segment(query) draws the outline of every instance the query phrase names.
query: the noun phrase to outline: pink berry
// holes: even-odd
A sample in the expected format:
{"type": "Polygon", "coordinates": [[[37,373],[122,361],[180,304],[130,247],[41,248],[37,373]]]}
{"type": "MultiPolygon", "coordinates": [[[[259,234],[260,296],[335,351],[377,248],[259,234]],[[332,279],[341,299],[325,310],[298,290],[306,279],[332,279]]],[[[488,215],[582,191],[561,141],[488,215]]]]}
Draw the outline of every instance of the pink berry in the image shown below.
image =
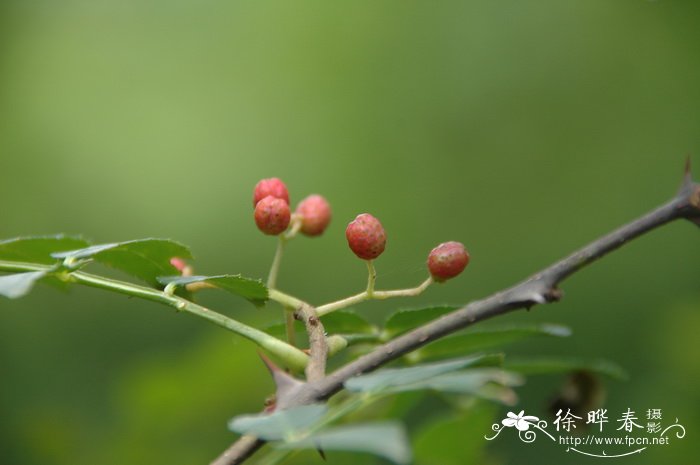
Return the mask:
{"type": "Polygon", "coordinates": [[[301,232],[308,236],[317,236],[323,233],[331,221],[331,209],[329,204],[325,198],[319,195],[314,194],[307,197],[300,202],[295,211],[301,219],[301,232]]]}
{"type": "Polygon", "coordinates": [[[285,200],[271,196],[267,196],[258,202],[255,207],[254,216],[257,227],[264,233],[268,235],[278,235],[286,229],[290,221],[291,212],[288,205],[285,200]]]}
{"type": "Polygon", "coordinates": [[[428,257],[427,264],[430,273],[435,281],[441,282],[459,275],[465,268],[469,262],[470,256],[462,243],[452,241],[443,243],[432,249],[428,257]]]}
{"type": "Polygon", "coordinates": [[[263,179],[257,183],[254,189],[254,196],[253,203],[255,207],[258,203],[258,202],[268,196],[270,196],[284,200],[289,206],[289,194],[286,185],[278,178],[270,178],[268,179],[263,179]]]}
{"type": "Polygon", "coordinates": [[[368,213],[364,213],[357,216],[348,226],[346,230],[346,236],[350,249],[360,258],[366,260],[371,260],[376,258],[384,251],[386,243],[386,234],[384,229],[378,219],[368,213]]]}
{"type": "Polygon", "coordinates": [[[186,269],[188,265],[187,264],[182,258],[176,257],[172,257],[170,260],[170,264],[175,268],[181,273],[186,269]]]}

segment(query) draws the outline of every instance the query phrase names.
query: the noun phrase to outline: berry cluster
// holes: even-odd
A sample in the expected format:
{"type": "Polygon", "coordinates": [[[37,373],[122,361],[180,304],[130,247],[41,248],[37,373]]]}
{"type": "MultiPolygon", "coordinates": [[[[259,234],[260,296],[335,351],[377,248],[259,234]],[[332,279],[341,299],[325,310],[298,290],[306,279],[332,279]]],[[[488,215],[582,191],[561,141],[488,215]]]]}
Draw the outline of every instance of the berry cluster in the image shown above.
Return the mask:
{"type": "MultiPolygon", "coordinates": [[[[255,187],[253,201],[255,209],[254,216],[257,227],[266,235],[279,235],[290,228],[293,234],[298,231],[307,236],[317,236],[322,234],[329,225],[331,218],[331,209],[329,203],[323,196],[315,194],[307,197],[298,204],[295,212],[291,213],[289,205],[289,192],[284,182],[277,178],[270,178],[259,181],[255,187]]],[[[351,250],[361,259],[370,261],[379,257],[385,249],[387,238],[386,233],[380,221],[369,213],[362,213],[349,223],[346,229],[346,239],[351,250]]],[[[443,243],[432,249],[428,256],[427,266],[433,281],[443,282],[460,274],[469,263],[470,257],[463,244],[452,241],[443,243]]]]}
{"type": "Polygon", "coordinates": [[[330,205],[325,198],[319,195],[311,195],[301,201],[292,216],[289,205],[289,194],[286,186],[278,177],[260,180],[255,187],[253,201],[255,209],[254,216],[257,227],[265,234],[272,235],[278,235],[285,231],[292,221],[297,224],[300,231],[307,236],[317,236],[322,234],[330,223],[331,217],[330,205]]]}

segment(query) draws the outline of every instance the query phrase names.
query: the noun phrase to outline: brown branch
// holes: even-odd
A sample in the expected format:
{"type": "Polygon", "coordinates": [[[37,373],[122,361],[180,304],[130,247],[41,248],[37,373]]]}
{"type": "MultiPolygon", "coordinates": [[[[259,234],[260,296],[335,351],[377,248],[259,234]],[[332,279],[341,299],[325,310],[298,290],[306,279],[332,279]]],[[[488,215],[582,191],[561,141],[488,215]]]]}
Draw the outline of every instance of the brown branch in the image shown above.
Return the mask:
{"type": "MultiPolygon", "coordinates": [[[[328,347],[324,328],[314,308],[310,304],[302,303],[294,314],[295,318],[304,322],[309,340],[309,362],[305,371],[307,382],[321,381],[325,376],[326,361],[328,354],[328,347]]],[[[265,356],[260,354],[273,375],[277,389],[276,400],[277,404],[276,408],[285,409],[295,404],[298,391],[308,384],[296,380],[272,364],[265,356]]],[[[209,465],[228,465],[242,463],[266,443],[253,435],[243,435],[209,465]]]]}
{"type": "Polygon", "coordinates": [[[328,354],[328,347],[325,335],[325,330],[314,308],[307,304],[302,304],[299,309],[295,312],[295,317],[304,322],[309,339],[309,362],[305,370],[307,382],[312,382],[319,381],[325,377],[326,362],[328,354]]]}
{"type": "MultiPolygon", "coordinates": [[[[350,378],[373,370],[424,345],[483,320],[515,310],[558,301],[564,296],[558,285],[569,276],[635,238],[677,219],[684,218],[700,225],[700,184],[692,182],[687,166],[684,181],[678,193],[671,201],[604,236],[512,287],[465,306],[415,329],[378,347],[371,352],[347,364],[326,377],[307,383],[298,390],[290,406],[303,405],[325,400],[342,389],[344,382],[350,378]]],[[[229,465],[241,463],[261,446],[261,441],[256,441],[249,450],[242,445],[237,456],[231,456],[229,461],[216,462],[216,465],[229,465]]]]}
{"type": "Polygon", "coordinates": [[[266,442],[252,435],[243,435],[237,440],[216,459],[209,465],[232,465],[242,463],[264,445],[266,442]]]}

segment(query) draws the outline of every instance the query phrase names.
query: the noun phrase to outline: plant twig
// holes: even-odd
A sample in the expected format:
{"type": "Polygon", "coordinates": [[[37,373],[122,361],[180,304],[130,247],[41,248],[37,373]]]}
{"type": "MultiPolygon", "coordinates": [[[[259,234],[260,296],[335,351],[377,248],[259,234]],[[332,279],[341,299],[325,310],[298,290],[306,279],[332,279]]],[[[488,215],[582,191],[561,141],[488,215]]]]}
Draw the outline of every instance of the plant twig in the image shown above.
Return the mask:
{"type": "MultiPolygon", "coordinates": [[[[324,378],[328,349],[324,328],[313,307],[303,302],[293,315],[297,318],[302,320],[305,324],[309,339],[310,353],[309,361],[305,369],[307,383],[301,386],[301,390],[310,382],[319,381],[324,378]]],[[[243,435],[218,457],[210,465],[223,465],[240,463],[249,457],[266,442],[251,435],[243,435]]],[[[282,403],[278,397],[278,408],[285,408],[289,406],[287,400],[282,403]]],[[[291,397],[292,393],[286,393],[291,397]]],[[[278,394],[280,388],[278,384],[278,394]]],[[[299,387],[295,386],[295,391],[299,387]]]]}
{"type": "Polygon", "coordinates": [[[319,381],[325,377],[326,362],[328,354],[328,347],[325,335],[325,330],[314,308],[307,304],[304,304],[296,311],[295,316],[304,322],[309,339],[309,361],[305,370],[307,382],[319,381]]]}
{"type": "Polygon", "coordinates": [[[275,254],[268,274],[268,278],[266,284],[267,288],[275,288],[283,254],[285,246],[287,241],[283,235],[280,235],[278,239],[275,254]]]}
{"type": "Polygon", "coordinates": [[[374,265],[373,260],[367,260],[368,276],[368,281],[366,290],[367,298],[371,298],[374,292],[376,279],[376,271],[374,265]]]}
{"type": "MultiPolygon", "coordinates": [[[[238,321],[178,296],[152,288],[78,271],[75,271],[58,276],[64,279],[74,283],[102,289],[163,304],[212,322],[254,342],[262,348],[283,360],[295,369],[301,369],[305,367],[308,361],[308,356],[298,349],[283,341],[238,321]]],[[[44,271],[48,273],[54,272],[54,265],[33,264],[5,261],[0,261],[0,271],[44,271]]]]}
{"type": "MultiPolygon", "coordinates": [[[[422,346],[480,321],[523,308],[529,309],[537,304],[545,304],[558,301],[564,296],[558,285],[569,276],[639,236],[677,219],[685,218],[700,225],[700,184],[693,182],[686,168],[686,176],[679,192],[673,199],[652,211],[598,239],[514,286],[472,303],[421,326],[376,348],[369,353],[349,363],[318,381],[308,383],[299,390],[292,405],[304,405],[325,400],[342,389],[344,382],[354,376],[369,372],[422,346]]],[[[258,439],[249,449],[241,445],[237,449],[237,453],[228,455],[227,461],[216,461],[212,465],[230,465],[242,463],[263,444],[258,439]]]]}
{"type": "Polygon", "coordinates": [[[322,305],[316,308],[317,316],[323,316],[334,311],[359,303],[369,300],[382,300],[395,297],[404,297],[417,296],[426,290],[433,282],[432,277],[429,277],[419,285],[413,288],[389,290],[374,290],[374,284],[372,281],[372,289],[368,285],[368,289],[360,293],[337,301],[322,305]]]}

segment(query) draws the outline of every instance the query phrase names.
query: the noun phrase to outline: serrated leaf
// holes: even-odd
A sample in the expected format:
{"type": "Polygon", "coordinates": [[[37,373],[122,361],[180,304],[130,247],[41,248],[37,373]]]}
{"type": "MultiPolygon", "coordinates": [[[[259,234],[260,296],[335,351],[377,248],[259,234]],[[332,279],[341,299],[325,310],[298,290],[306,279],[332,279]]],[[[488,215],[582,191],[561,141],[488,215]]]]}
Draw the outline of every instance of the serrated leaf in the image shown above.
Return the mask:
{"type": "Polygon", "coordinates": [[[141,279],[154,286],[158,285],[157,277],[162,276],[173,275],[179,271],[170,262],[170,258],[177,257],[188,259],[192,258],[191,253],[187,247],[174,241],[163,239],[149,238],[118,243],[103,244],[70,251],[52,254],[53,258],[64,259],[70,257],[76,260],[91,259],[141,279]]]}
{"type": "Polygon", "coordinates": [[[56,235],[54,236],[45,236],[23,237],[0,241],[0,259],[45,264],[52,264],[58,260],[50,254],[52,253],[86,247],[89,245],[86,241],[78,237],[74,237],[62,235],[56,235]]]}
{"type": "Polygon", "coordinates": [[[291,449],[312,448],[327,451],[335,450],[340,451],[363,452],[369,453],[383,457],[393,462],[401,465],[410,463],[412,456],[409,444],[403,426],[395,422],[378,423],[354,425],[331,428],[315,434],[301,441],[286,443],[278,445],[279,448],[291,449]]]}
{"type": "Polygon", "coordinates": [[[387,319],[384,326],[384,332],[387,338],[391,338],[397,335],[410,330],[435,319],[456,309],[456,307],[448,306],[438,306],[418,309],[408,309],[400,310],[390,315],[387,319]]]}
{"type": "Polygon", "coordinates": [[[371,373],[348,379],[344,384],[346,388],[351,391],[370,392],[378,392],[392,390],[400,387],[414,384],[436,376],[442,374],[461,369],[479,362],[485,356],[479,355],[464,358],[404,368],[388,368],[376,371],[371,373]]]}
{"type": "Polygon", "coordinates": [[[0,276],[0,295],[13,299],[21,297],[27,294],[32,288],[36,281],[42,278],[46,275],[46,271],[35,271],[33,272],[28,272],[8,275],[0,276]]]}
{"type": "Polygon", "coordinates": [[[564,373],[579,370],[585,370],[604,375],[617,380],[627,380],[628,376],[624,369],[617,364],[611,361],[602,359],[589,359],[562,357],[540,357],[536,358],[527,358],[515,359],[507,358],[503,367],[526,375],[534,374],[564,373]]]}
{"type": "Polygon", "coordinates": [[[494,347],[499,347],[525,339],[538,336],[567,337],[572,333],[568,327],[552,324],[528,324],[526,325],[510,326],[497,328],[477,329],[469,329],[458,334],[440,339],[416,351],[412,356],[419,360],[424,360],[471,353],[494,347]]]}
{"type": "Polygon", "coordinates": [[[215,276],[188,276],[190,277],[175,276],[159,277],[158,282],[164,285],[173,284],[177,286],[185,286],[188,284],[198,282],[206,282],[220,289],[244,298],[259,306],[264,304],[268,299],[268,289],[260,280],[244,277],[240,275],[219,275],[215,276]]]}
{"type": "Polygon", "coordinates": [[[232,431],[244,434],[251,434],[264,440],[279,440],[292,438],[296,435],[302,435],[304,431],[313,426],[327,413],[327,407],[322,404],[312,404],[274,412],[270,414],[244,415],[238,416],[229,421],[228,427],[232,431]]]}

